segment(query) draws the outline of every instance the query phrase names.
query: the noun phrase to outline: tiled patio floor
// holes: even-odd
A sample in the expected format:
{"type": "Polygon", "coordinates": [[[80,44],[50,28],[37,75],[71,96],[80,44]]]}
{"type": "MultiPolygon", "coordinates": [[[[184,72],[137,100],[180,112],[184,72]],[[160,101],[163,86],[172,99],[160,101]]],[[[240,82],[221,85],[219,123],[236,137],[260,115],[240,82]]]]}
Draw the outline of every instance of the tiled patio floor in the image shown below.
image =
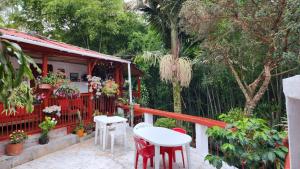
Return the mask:
{"type": "MultiPolygon", "coordinates": [[[[105,151],[101,150],[99,144],[94,146],[94,139],[90,139],[66,148],[48,155],[42,157],[35,160],[16,167],[14,169],[133,169],[134,167],[134,147],[132,136],[132,131],[133,130],[129,129],[128,140],[126,149],[124,148],[120,141],[117,140],[114,154],[110,154],[110,144],[105,151]]],[[[201,160],[194,149],[192,149],[191,152],[192,169],[213,169],[213,167],[209,166],[201,160]]],[[[178,153],[177,162],[174,166],[174,169],[178,169],[182,168],[182,162],[180,157],[180,153],[178,153]]],[[[141,164],[142,164],[141,158],[140,156],[139,164],[138,168],[142,168],[141,164]]],[[[148,168],[152,168],[149,164],[148,168]]]]}

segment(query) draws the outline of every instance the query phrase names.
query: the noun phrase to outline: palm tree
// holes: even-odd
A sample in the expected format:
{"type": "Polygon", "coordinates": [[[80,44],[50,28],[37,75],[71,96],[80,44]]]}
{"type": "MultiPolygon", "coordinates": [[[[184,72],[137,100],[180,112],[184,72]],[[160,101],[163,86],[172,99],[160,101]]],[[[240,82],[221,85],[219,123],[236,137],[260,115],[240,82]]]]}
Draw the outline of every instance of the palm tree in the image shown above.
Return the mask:
{"type": "Polygon", "coordinates": [[[170,0],[149,0],[145,2],[142,0],[138,0],[138,8],[146,14],[151,25],[158,30],[162,36],[165,42],[166,47],[171,49],[171,53],[166,55],[162,56],[160,60],[160,76],[162,80],[172,83],[173,89],[173,94],[174,112],[180,113],[182,111],[181,102],[181,88],[189,85],[191,78],[192,68],[190,60],[184,57],[180,57],[180,51],[181,47],[179,38],[180,39],[181,35],[179,31],[179,14],[182,4],[186,0],[176,0],[178,1],[170,0]]]}

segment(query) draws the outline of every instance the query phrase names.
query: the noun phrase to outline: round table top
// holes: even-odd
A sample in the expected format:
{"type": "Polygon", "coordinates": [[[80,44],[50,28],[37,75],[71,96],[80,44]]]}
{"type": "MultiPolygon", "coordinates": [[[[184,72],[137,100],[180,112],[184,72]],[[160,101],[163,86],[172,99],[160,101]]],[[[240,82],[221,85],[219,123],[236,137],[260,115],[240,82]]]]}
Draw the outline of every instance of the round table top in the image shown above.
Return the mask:
{"type": "Polygon", "coordinates": [[[141,128],[134,131],[134,134],[139,137],[144,139],[152,144],[160,146],[169,147],[173,147],[185,145],[190,143],[192,140],[191,136],[171,130],[166,128],[158,127],[144,127],[146,128],[141,128]]]}

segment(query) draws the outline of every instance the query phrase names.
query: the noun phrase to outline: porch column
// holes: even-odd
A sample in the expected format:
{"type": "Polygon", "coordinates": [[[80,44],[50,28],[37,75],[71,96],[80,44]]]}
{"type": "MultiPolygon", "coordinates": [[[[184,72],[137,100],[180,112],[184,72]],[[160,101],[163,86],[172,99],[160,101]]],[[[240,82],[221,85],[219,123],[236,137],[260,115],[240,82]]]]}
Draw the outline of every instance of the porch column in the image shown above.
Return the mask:
{"type": "MultiPolygon", "coordinates": [[[[93,111],[92,113],[93,109],[93,104],[92,93],[89,91],[90,85],[89,81],[88,83],[88,92],[89,96],[88,101],[88,105],[87,109],[88,117],[92,117],[93,111]]],[[[92,75],[92,66],[93,68],[92,62],[89,61],[87,67],[87,73],[88,75],[92,75]]]]}
{"type": "Polygon", "coordinates": [[[115,81],[119,86],[120,96],[121,94],[121,90],[120,90],[122,86],[121,85],[120,75],[122,72],[121,73],[121,68],[119,64],[117,64],[115,68],[114,81],[115,79],[115,81]]]}
{"type": "Polygon", "coordinates": [[[47,76],[48,72],[48,56],[46,55],[44,55],[42,61],[42,75],[43,77],[47,76]]]}
{"type": "Polygon", "coordinates": [[[134,118],[133,106],[132,101],[132,90],[131,75],[131,66],[129,62],[128,64],[128,74],[129,90],[129,97],[130,109],[131,125],[131,126],[135,125],[133,124],[134,118]]]}

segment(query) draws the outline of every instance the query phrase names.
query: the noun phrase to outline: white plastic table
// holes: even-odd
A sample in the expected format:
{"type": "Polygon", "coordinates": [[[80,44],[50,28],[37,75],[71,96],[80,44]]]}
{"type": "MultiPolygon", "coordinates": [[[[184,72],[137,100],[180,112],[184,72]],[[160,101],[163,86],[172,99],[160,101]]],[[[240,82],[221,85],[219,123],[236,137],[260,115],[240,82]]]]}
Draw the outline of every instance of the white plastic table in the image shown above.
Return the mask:
{"type": "Polygon", "coordinates": [[[100,123],[103,124],[104,127],[103,132],[103,149],[104,151],[106,146],[106,142],[107,128],[108,124],[121,123],[126,123],[127,121],[127,119],[122,117],[116,116],[111,116],[103,117],[103,116],[98,118],[96,117],[95,116],[95,121],[100,123]]]}
{"type": "Polygon", "coordinates": [[[155,146],[155,169],[159,169],[160,150],[160,146],[169,147],[174,147],[181,146],[185,147],[188,166],[188,168],[191,168],[190,153],[190,143],[192,139],[189,135],[180,133],[166,128],[158,127],[146,127],[148,128],[143,128],[135,130],[134,133],[138,137],[142,138],[155,146]]]}

